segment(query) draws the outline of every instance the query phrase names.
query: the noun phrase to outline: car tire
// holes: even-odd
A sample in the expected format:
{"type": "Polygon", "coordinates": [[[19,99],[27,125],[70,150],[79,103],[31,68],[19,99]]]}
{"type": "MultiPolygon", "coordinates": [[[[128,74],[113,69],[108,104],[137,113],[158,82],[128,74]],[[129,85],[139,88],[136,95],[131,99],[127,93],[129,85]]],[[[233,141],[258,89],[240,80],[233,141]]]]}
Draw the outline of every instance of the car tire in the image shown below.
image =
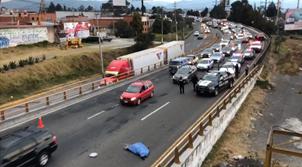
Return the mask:
{"type": "Polygon", "coordinates": [[[141,99],[138,99],[137,101],[137,105],[140,105],[141,103],[141,99]]]}
{"type": "Polygon", "coordinates": [[[40,153],[38,157],[38,166],[40,167],[44,167],[48,164],[50,155],[46,152],[44,151],[40,153]]]}
{"type": "Polygon", "coordinates": [[[217,96],[219,93],[219,91],[217,87],[214,92],[214,96],[217,96]]]}

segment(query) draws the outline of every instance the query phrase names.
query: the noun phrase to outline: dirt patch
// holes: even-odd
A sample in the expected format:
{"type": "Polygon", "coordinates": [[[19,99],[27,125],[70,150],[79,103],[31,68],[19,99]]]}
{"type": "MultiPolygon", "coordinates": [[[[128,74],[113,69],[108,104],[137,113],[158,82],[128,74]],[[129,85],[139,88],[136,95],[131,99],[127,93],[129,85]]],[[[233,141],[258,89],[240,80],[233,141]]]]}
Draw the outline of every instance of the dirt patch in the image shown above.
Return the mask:
{"type": "Polygon", "coordinates": [[[205,167],[212,166],[218,166],[224,163],[230,164],[234,164],[233,157],[240,155],[243,157],[259,157],[258,153],[251,152],[250,146],[249,133],[253,131],[254,129],[253,121],[258,117],[262,115],[263,102],[267,92],[257,86],[251,93],[243,104],[238,113],[231,123],[206,160],[203,166],[205,167]]]}

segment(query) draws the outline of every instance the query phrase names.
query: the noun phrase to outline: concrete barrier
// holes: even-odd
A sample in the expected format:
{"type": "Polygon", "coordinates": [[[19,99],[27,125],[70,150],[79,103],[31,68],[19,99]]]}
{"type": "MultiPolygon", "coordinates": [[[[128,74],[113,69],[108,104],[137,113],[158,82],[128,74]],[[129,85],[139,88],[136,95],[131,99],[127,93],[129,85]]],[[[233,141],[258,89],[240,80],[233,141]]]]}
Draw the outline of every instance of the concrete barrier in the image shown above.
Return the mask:
{"type": "Polygon", "coordinates": [[[175,164],[177,163],[172,164],[172,167],[200,167],[205,159],[212,149],[215,144],[219,139],[222,135],[240,108],[246,98],[253,88],[256,82],[257,78],[261,73],[262,69],[245,85],[245,87],[231,100],[232,102],[227,105],[225,109],[221,111],[220,116],[215,118],[212,123],[212,126],[208,126],[206,127],[202,136],[197,136],[193,143],[193,148],[187,149],[181,154],[180,159],[181,164],[175,164]]]}

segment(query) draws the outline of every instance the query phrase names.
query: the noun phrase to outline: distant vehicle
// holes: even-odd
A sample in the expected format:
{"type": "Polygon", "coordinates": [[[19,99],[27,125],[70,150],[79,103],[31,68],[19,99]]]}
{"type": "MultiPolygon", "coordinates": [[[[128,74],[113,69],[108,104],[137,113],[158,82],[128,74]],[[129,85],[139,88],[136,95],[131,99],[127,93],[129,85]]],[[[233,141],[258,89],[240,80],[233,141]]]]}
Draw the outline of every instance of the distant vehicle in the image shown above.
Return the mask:
{"type": "Polygon", "coordinates": [[[221,48],[220,43],[215,43],[217,44],[213,44],[212,47],[211,47],[214,52],[219,52],[221,48]]]}
{"type": "Polygon", "coordinates": [[[187,64],[192,65],[196,65],[199,59],[198,56],[191,54],[184,57],[188,57],[189,59],[189,63],[187,64]]]}
{"type": "Polygon", "coordinates": [[[57,143],[56,136],[51,133],[46,129],[42,129],[30,126],[3,137],[0,138],[0,167],[27,167],[33,165],[39,166],[43,167],[47,165],[52,153],[58,148],[57,143]]]}
{"type": "Polygon", "coordinates": [[[200,35],[199,31],[195,31],[194,34],[194,36],[199,36],[200,35]]]}
{"type": "Polygon", "coordinates": [[[231,62],[227,62],[221,66],[219,70],[221,72],[228,72],[234,76],[235,78],[235,64],[234,64],[231,62]]]}
{"type": "Polygon", "coordinates": [[[243,53],[244,59],[249,60],[254,59],[256,56],[256,54],[254,50],[250,48],[247,48],[243,53]]]}
{"type": "Polygon", "coordinates": [[[265,34],[263,33],[258,33],[255,37],[256,40],[263,41],[265,40],[265,34]]]}
{"type": "Polygon", "coordinates": [[[208,58],[212,56],[213,52],[214,51],[210,48],[206,48],[208,49],[203,50],[200,55],[201,55],[202,58],[208,58]]]}
{"type": "Polygon", "coordinates": [[[150,80],[145,80],[147,81],[137,81],[129,85],[125,92],[124,91],[120,97],[120,100],[121,104],[127,104],[140,105],[142,101],[143,101],[154,96],[155,87],[153,84],[150,80]]]}
{"type": "Polygon", "coordinates": [[[196,87],[196,93],[197,95],[206,94],[211,94],[215,96],[217,96],[221,90],[233,87],[234,79],[233,75],[228,72],[222,72],[216,71],[214,72],[208,73],[205,75],[203,77],[197,84],[196,87]]]}
{"type": "Polygon", "coordinates": [[[242,53],[233,53],[229,60],[229,61],[233,62],[237,62],[241,64],[245,63],[244,62],[244,57],[242,53]]]}
{"type": "Polygon", "coordinates": [[[214,61],[212,59],[208,58],[205,58],[201,59],[199,62],[198,60],[197,69],[200,70],[207,70],[207,71],[213,68],[214,66],[214,61]]]}
{"type": "Polygon", "coordinates": [[[199,34],[197,37],[198,40],[201,40],[205,37],[201,34],[199,34]]]}
{"type": "Polygon", "coordinates": [[[105,36],[100,39],[103,41],[111,42],[113,38],[109,36],[105,36]]]}
{"type": "Polygon", "coordinates": [[[178,83],[178,82],[180,78],[180,77],[184,80],[185,80],[186,83],[189,83],[191,79],[191,78],[193,75],[194,74],[197,72],[197,68],[195,66],[189,65],[185,65],[187,66],[182,66],[182,67],[178,69],[174,76],[172,77],[173,83],[178,83]]]}
{"type": "Polygon", "coordinates": [[[223,39],[222,41],[221,39],[220,46],[222,48],[226,46],[229,45],[230,40],[227,40],[223,39]]]}
{"type": "Polygon", "coordinates": [[[188,57],[181,57],[170,61],[169,64],[169,71],[171,75],[172,73],[172,75],[176,73],[179,68],[185,65],[188,65],[190,62],[190,58],[188,57]]]}
{"type": "Polygon", "coordinates": [[[231,47],[227,46],[226,45],[224,48],[223,47],[221,52],[225,55],[223,56],[228,57],[232,55],[233,51],[231,47]]]}
{"type": "Polygon", "coordinates": [[[209,27],[205,28],[204,33],[208,34],[209,33],[211,32],[209,28],[207,28],[209,27]]]}
{"type": "Polygon", "coordinates": [[[262,46],[261,41],[252,41],[254,42],[250,42],[250,48],[254,50],[255,50],[256,53],[260,53],[262,49],[262,46]]]}
{"type": "Polygon", "coordinates": [[[215,63],[220,63],[224,61],[224,55],[222,53],[216,52],[210,57],[214,62],[215,63]]]}
{"type": "Polygon", "coordinates": [[[237,33],[236,35],[235,33],[236,39],[243,40],[245,36],[244,35],[243,33],[237,33]]]}
{"type": "Polygon", "coordinates": [[[143,160],[149,156],[150,152],[149,148],[147,146],[140,142],[136,142],[138,143],[130,144],[131,145],[126,144],[124,147],[124,149],[138,156],[142,159],[143,159],[143,160]]]}

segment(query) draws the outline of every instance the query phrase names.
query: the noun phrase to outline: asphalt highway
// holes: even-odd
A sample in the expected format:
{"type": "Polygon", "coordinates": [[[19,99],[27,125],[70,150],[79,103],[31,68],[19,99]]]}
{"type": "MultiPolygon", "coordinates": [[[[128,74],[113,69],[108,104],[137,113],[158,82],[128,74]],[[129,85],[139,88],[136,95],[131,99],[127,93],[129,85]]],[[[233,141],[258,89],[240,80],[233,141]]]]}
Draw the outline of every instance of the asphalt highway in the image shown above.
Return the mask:
{"type": "MultiPolygon", "coordinates": [[[[146,100],[139,106],[123,106],[119,104],[119,95],[126,89],[127,85],[61,110],[47,116],[43,118],[44,125],[57,136],[59,147],[50,160],[48,167],[91,167],[95,166],[102,167],[142,167],[149,166],[204,112],[224,93],[222,91],[218,97],[204,97],[196,96],[194,92],[191,84],[185,86],[185,94],[180,96],[178,86],[173,84],[167,69],[144,78],[153,81],[156,87],[155,96],[151,99],[146,100]],[[146,160],[142,160],[138,157],[123,150],[124,144],[130,144],[135,142],[143,142],[150,147],[151,154],[146,160]],[[88,155],[93,152],[99,153],[97,158],[89,158],[88,155]]],[[[186,42],[186,47],[196,47],[206,40],[198,40],[191,36],[186,42]]],[[[37,125],[37,120],[27,124],[37,125]]],[[[200,29],[196,25],[194,29],[200,29]]]]}

